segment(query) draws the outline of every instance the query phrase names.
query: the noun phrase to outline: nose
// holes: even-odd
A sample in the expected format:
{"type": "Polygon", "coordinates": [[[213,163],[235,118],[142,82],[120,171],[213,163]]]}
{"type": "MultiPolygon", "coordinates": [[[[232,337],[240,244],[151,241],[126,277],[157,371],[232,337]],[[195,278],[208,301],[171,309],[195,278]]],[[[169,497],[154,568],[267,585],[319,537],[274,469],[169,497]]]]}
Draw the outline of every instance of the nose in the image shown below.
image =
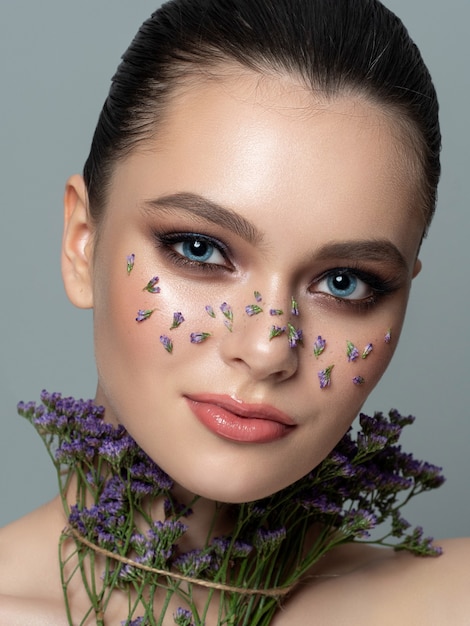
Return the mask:
{"type": "Polygon", "coordinates": [[[270,316],[268,311],[264,310],[263,313],[252,317],[246,316],[245,312],[238,314],[243,316],[241,320],[234,319],[232,328],[232,332],[227,331],[220,345],[222,360],[231,367],[244,370],[254,380],[261,381],[270,380],[277,383],[289,379],[297,372],[299,364],[299,352],[302,348],[301,342],[292,341],[292,335],[294,326],[287,321],[288,316],[282,319],[270,316]]]}

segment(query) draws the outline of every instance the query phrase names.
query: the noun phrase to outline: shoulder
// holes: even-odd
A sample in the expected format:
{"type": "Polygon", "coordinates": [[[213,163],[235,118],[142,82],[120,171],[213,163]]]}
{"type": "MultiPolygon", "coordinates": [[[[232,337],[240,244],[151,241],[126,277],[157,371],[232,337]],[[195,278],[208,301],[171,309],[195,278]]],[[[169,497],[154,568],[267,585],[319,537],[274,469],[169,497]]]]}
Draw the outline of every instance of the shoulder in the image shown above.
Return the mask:
{"type": "Polygon", "coordinates": [[[406,624],[426,624],[440,626],[469,626],[470,596],[468,592],[470,577],[470,539],[455,539],[437,542],[445,551],[441,557],[417,557],[408,553],[351,544],[338,548],[325,565],[304,581],[286,602],[273,622],[273,626],[318,623],[337,626],[366,626],[406,624]]]}
{"type": "Polygon", "coordinates": [[[57,502],[52,501],[13,523],[0,529],[0,624],[7,624],[11,626],[65,626],[63,602],[60,593],[60,575],[57,556],[58,538],[64,525],[64,520],[57,502]]]}

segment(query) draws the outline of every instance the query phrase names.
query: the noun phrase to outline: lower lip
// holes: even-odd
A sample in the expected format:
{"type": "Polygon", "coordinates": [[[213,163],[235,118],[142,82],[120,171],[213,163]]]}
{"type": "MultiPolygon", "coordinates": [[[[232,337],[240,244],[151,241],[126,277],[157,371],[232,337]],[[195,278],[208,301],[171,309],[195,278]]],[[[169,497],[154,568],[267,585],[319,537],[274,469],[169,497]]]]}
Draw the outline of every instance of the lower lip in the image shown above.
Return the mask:
{"type": "Polygon", "coordinates": [[[266,443],[278,440],[284,437],[292,431],[294,427],[283,424],[269,419],[241,417],[229,411],[214,404],[194,401],[187,398],[187,401],[191,409],[199,421],[211,431],[217,435],[229,440],[245,443],[266,443]]]}

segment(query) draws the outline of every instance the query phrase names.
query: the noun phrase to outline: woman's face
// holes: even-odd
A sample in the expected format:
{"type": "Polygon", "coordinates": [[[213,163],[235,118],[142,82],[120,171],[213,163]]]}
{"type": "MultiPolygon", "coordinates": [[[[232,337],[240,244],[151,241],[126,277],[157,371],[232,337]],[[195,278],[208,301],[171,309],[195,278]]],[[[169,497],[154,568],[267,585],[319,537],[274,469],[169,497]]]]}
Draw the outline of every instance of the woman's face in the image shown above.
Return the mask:
{"type": "Polygon", "coordinates": [[[406,157],[390,117],[359,98],[347,97],[327,102],[293,83],[246,74],[194,86],[175,98],[159,136],[116,167],[92,271],[96,354],[99,377],[97,401],[106,407],[108,420],[124,425],[144,450],[185,489],[221,501],[246,501],[263,497],[297,480],[318,464],[341,438],[388,365],[400,333],[423,226],[414,206],[416,181],[406,169],[406,157]]]}

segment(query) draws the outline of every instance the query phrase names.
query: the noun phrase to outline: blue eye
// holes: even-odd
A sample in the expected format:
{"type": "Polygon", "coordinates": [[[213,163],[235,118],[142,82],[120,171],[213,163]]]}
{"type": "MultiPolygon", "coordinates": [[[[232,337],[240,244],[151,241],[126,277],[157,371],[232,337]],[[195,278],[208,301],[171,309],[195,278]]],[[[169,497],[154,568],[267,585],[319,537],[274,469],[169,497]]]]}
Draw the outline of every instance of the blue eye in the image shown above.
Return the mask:
{"type": "Polygon", "coordinates": [[[356,300],[360,300],[366,298],[371,295],[372,291],[371,286],[361,280],[352,272],[348,270],[336,270],[329,273],[321,280],[317,283],[315,291],[329,294],[337,298],[356,300]]]}
{"type": "Polygon", "coordinates": [[[173,250],[191,262],[216,265],[226,265],[227,263],[223,255],[217,246],[209,240],[202,236],[198,235],[185,235],[183,240],[173,244],[172,245],[173,250]]]}

